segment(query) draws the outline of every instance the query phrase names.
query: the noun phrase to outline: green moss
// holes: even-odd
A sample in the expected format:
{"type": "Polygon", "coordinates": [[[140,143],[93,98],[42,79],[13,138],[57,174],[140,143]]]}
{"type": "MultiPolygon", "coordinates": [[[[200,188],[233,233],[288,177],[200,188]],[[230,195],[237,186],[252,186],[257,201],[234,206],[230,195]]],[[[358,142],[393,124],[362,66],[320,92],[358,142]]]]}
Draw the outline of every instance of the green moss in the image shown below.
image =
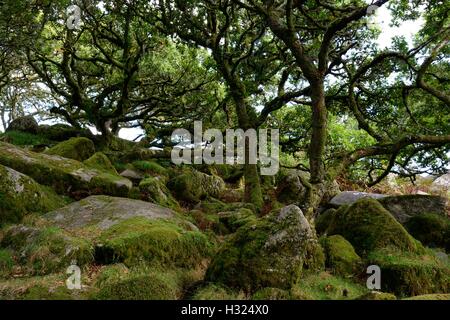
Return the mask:
{"type": "Polygon", "coordinates": [[[450,300],[450,294],[431,294],[427,295],[423,295],[406,298],[403,300],[450,300]]]}
{"type": "Polygon", "coordinates": [[[192,297],[193,300],[241,300],[245,299],[244,293],[240,292],[233,291],[232,289],[219,285],[215,284],[209,284],[202,287],[197,290],[192,297]]]}
{"type": "Polygon", "coordinates": [[[427,213],[423,214],[417,215],[411,218],[406,222],[405,226],[411,235],[423,243],[424,245],[432,247],[438,247],[445,248],[448,252],[450,249],[450,219],[446,217],[432,213],[427,213]]]}
{"type": "Polygon", "coordinates": [[[207,196],[218,197],[225,186],[224,181],[220,177],[207,175],[203,173],[192,170],[186,170],[184,173],[174,177],[168,182],[167,186],[173,193],[176,198],[183,201],[191,203],[198,203],[201,199],[205,199],[207,196]]]}
{"type": "Polygon", "coordinates": [[[167,169],[166,169],[157,163],[152,161],[135,161],[134,163],[133,161],[133,166],[137,169],[146,173],[154,175],[163,175],[163,176],[168,174],[167,169]]]}
{"type": "Polygon", "coordinates": [[[301,225],[300,218],[297,214],[289,214],[280,220],[276,213],[246,224],[241,227],[224,242],[210,264],[206,274],[206,280],[224,284],[229,287],[243,289],[247,292],[253,292],[265,287],[289,288],[300,276],[304,271],[315,271],[323,267],[324,259],[322,250],[312,235],[307,234],[301,225]]]}
{"type": "Polygon", "coordinates": [[[362,296],[357,298],[357,300],[397,300],[397,297],[394,295],[390,293],[386,293],[382,292],[372,291],[362,296]]]}
{"type": "Polygon", "coordinates": [[[450,289],[450,266],[439,260],[431,251],[426,254],[420,255],[413,254],[391,249],[382,249],[372,252],[368,257],[368,263],[380,266],[381,270],[382,279],[381,283],[383,291],[395,293],[398,296],[403,297],[426,294],[448,292],[450,289]]]}
{"type": "Polygon", "coordinates": [[[174,270],[163,270],[156,267],[151,267],[136,269],[128,269],[122,265],[107,267],[102,271],[95,285],[100,289],[91,298],[101,300],[174,300],[180,298],[183,291],[183,283],[180,271],[174,270]]]}
{"type": "Polygon", "coordinates": [[[55,288],[51,288],[41,285],[36,285],[27,289],[25,293],[21,298],[24,300],[73,300],[74,298],[71,291],[67,287],[63,285],[55,288]]]}
{"type": "Polygon", "coordinates": [[[62,157],[71,159],[79,161],[83,161],[88,159],[95,154],[95,147],[93,142],[86,138],[80,137],[78,138],[72,138],[66,141],[60,143],[46,151],[45,153],[51,155],[57,155],[62,157]]]}
{"type": "Polygon", "coordinates": [[[15,131],[7,131],[7,132],[0,134],[0,140],[10,143],[17,146],[27,146],[44,145],[48,145],[52,143],[52,141],[40,135],[25,132],[15,131]]]}
{"type": "Polygon", "coordinates": [[[170,192],[160,179],[151,177],[150,177],[141,181],[139,185],[140,194],[142,200],[153,202],[157,204],[177,210],[180,208],[178,203],[172,196],[170,192]]]}
{"type": "Polygon", "coordinates": [[[248,223],[252,223],[256,222],[256,217],[254,213],[250,209],[242,208],[237,210],[229,212],[224,212],[220,213],[219,220],[229,232],[234,232],[241,227],[248,223]]]}
{"type": "Polygon", "coordinates": [[[291,295],[289,291],[280,289],[278,288],[273,288],[267,287],[269,288],[264,288],[259,290],[252,295],[252,300],[291,300],[291,295]]]}
{"type": "Polygon", "coordinates": [[[131,186],[130,181],[119,176],[90,168],[80,162],[70,159],[65,159],[44,154],[35,153],[18,148],[12,145],[0,142],[0,163],[17,171],[25,174],[29,176],[39,183],[44,185],[51,186],[57,193],[70,195],[74,192],[78,192],[82,194],[108,194],[118,196],[126,196],[131,186]]]}
{"type": "Polygon", "coordinates": [[[5,277],[7,277],[11,272],[15,264],[12,253],[10,250],[4,249],[0,249],[0,278],[5,277]]]}
{"type": "Polygon", "coordinates": [[[44,213],[62,207],[67,204],[67,200],[57,195],[54,191],[47,187],[41,186],[32,179],[4,166],[0,165],[0,225],[7,223],[19,223],[25,215],[36,213],[44,213]]]}
{"type": "Polygon", "coordinates": [[[87,264],[93,261],[93,248],[90,243],[82,239],[71,236],[61,229],[54,227],[48,227],[40,229],[18,225],[8,228],[0,244],[3,247],[13,251],[15,256],[19,257],[18,263],[25,273],[34,274],[47,274],[67,268],[74,261],[80,266],[87,264]]]}
{"type": "Polygon", "coordinates": [[[323,272],[316,274],[311,274],[301,278],[295,286],[291,290],[292,299],[305,300],[352,300],[363,295],[368,291],[366,287],[356,282],[340,277],[331,275],[325,272],[323,272]]]}
{"type": "Polygon", "coordinates": [[[423,248],[419,242],[412,238],[399,222],[398,223],[387,210],[377,201],[373,199],[366,198],[358,201],[349,207],[337,210],[334,214],[333,218],[327,231],[328,235],[340,234],[352,244],[358,254],[363,257],[373,250],[386,247],[394,247],[405,251],[417,253],[423,252],[423,248]]]}
{"type": "Polygon", "coordinates": [[[197,231],[186,231],[174,222],[159,219],[151,220],[139,217],[123,221],[113,226],[107,230],[99,237],[98,241],[101,245],[98,249],[98,255],[103,257],[102,260],[116,262],[123,262],[128,265],[133,265],[142,261],[153,262],[165,265],[172,265],[184,267],[199,265],[202,259],[208,258],[211,253],[212,247],[206,236],[197,231]]]}
{"type": "Polygon", "coordinates": [[[363,269],[362,262],[361,258],[357,255],[353,247],[346,239],[339,235],[335,235],[328,237],[323,237],[319,240],[321,244],[324,249],[326,257],[326,267],[330,269],[334,275],[335,274],[344,276],[355,275],[362,273],[363,269]]]}
{"type": "Polygon", "coordinates": [[[109,159],[106,155],[101,152],[97,152],[92,156],[88,159],[84,161],[85,162],[83,163],[89,167],[104,171],[115,175],[119,175],[118,174],[115,168],[111,163],[109,159]]]}
{"type": "Polygon", "coordinates": [[[318,234],[321,235],[325,234],[331,222],[336,211],[337,210],[332,208],[327,210],[318,216],[315,221],[315,227],[318,234]]]}

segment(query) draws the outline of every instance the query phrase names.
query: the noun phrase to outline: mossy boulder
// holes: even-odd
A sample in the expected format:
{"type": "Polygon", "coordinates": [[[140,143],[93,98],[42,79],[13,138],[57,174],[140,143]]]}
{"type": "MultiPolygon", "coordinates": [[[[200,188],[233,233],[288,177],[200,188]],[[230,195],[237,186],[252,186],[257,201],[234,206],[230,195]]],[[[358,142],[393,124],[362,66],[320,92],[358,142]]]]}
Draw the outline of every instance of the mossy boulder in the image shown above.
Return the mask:
{"type": "Polygon", "coordinates": [[[286,204],[296,204],[300,203],[305,199],[306,195],[306,188],[303,181],[309,181],[309,173],[303,171],[292,169],[283,169],[278,173],[276,181],[277,187],[276,189],[278,202],[279,201],[286,204]]]}
{"type": "Polygon", "coordinates": [[[422,245],[410,235],[404,228],[377,200],[368,198],[363,198],[348,207],[341,208],[334,213],[333,218],[327,230],[327,235],[341,235],[351,243],[359,256],[364,257],[370,252],[376,249],[388,247],[393,247],[406,252],[416,253],[424,251],[422,245]]]}
{"type": "Polygon", "coordinates": [[[64,206],[67,202],[67,200],[59,196],[51,189],[40,185],[32,179],[10,168],[0,165],[0,225],[7,223],[19,223],[25,215],[33,213],[44,213],[64,206]]]}
{"type": "Polygon", "coordinates": [[[225,183],[219,176],[209,175],[193,170],[187,171],[171,179],[168,183],[168,187],[178,199],[188,202],[196,203],[208,196],[217,197],[220,195],[221,191],[225,189],[225,183]]]}
{"type": "Polygon", "coordinates": [[[299,207],[292,205],[265,217],[246,224],[241,227],[225,241],[219,251],[214,257],[208,268],[205,280],[223,284],[229,287],[242,289],[248,292],[253,292],[265,287],[274,287],[284,289],[288,288],[297,281],[301,274],[307,271],[316,271],[324,266],[324,256],[315,234],[299,207]]]}
{"type": "Polygon", "coordinates": [[[79,129],[66,124],[56,124],[52,125],[40,125],[39,127],[38,134],[43,137],[51,141],[55,141],[60,142],[65,141],[71,138],[78,137],[86,137],[91,139],[95,138],[94,137],[91,132],[87,129],[79,129]]]}
{"type": "Polygon", "coordinates": [[[171,208],[176,210],[179,209],[179,205],[177,201],[173,197],[170,192],[162,181],[157,177],[150,177],[143,180],[139,183],[139,188],[142,201],[143,200],[153,202],[160,205],[171,208]]]}
{"type": "Polygon", "coordinates": [[[253,211],[249,209],[245,208],[241,208],[233,211],[223,212],[218,213],[219,218],[219,222],[231,233],[235,232],[241,227],[248,223],[252,223],[256,222],[257,218],[253,211]]]}
{"type": "Polygon", "coordinates": [[[22,116],[24,117],[19,117],[15,119],[11,122],[6,130],[7,132],[10,131],[17,131],[35,134],[39,131],[39,126],[34,117],[30,116],[22,116]]]}
{"type": "Polygon", "coordinates": [[[333,275],[327,272],[320,272],[304,275],[291,289],[291,298],[297,300],[353,300],[369,292],[366,286],[351,279],[344,277],[333,275]]]}
{"type": "Polygon", "coordinates": [[[380,292],[376,291],[372,291],[368,293],[357,298],[357,300],[397,300],[397,297],[394,295],[390,293],[380,292]]]}
{"type": "Polygon", "coordinates": [[[97,152],[89,158],[83,162],[83,163],[89,167],[97,169],[114,175],[118,175],[118,173],[107,156],[103,153],[101,152],[97,152]]]}
{"type": "Polygon", "coordinates": [[[252,295],[252,300],[289,300],[291,299],[291,295],[289,291],[278,288],[273,288],[267,287],[269,288],[264,288],[259,290],[252,295]]]}
{"type": "Polygon", "coordinates": [[[334,275],[335,274],[345,276],[349,276],[361,274],[363,270],[362,260],[356,253],[353,247],[346,239],[339,235],[335,235],[327,237],[323,237],[319,240],[324,250],[326,258],[326,267],[330,269],[334,275]]]}
{"type": "Polygon", "coordinates": [[[447,216],[438,215],[434,213],[425,213],[411,217],[405,224],[405,226],[409,233],[423,244],[429,247],[435,247],[444,248],[448,252],[450,252],[450,220],[447,216]]]}
{"type": "Polygon", "coordinates": [[[442,261],[432,252],[428,252],[425,254],[416,254],[408,253],[393,249],[381,249],[370,253],[367,259],[368,264],[373,265],[378,265],[381,270],[381,289],[386,292],[390,292],[399,297],[406,297],[426,294],[439,293],[445,293],[450,291],[450,264],[442,261]]]}
{"type": "Polygon", "coordinates": [[[321,213],[315,220],[315,224],[316,232],[320,235],[321,235],[325,234],[331,222],[336,211],[336,209],[332,208],[329,209],[321,213]]]}
{"type": "Polygon", "coordinates": [[[447,216],[446,205],[446,199],[440,196],[426,195],[404,195],[398,196],[386,197],[378,200],[400,223],[404,224],[411,218],[422,214],[433,213],[440,216],[445,217],[447,216]]]}
{"type": "Polygon", "coordinates": [[[144,261],[161,265],[183,267],[191,267],[199,265],[203,260],[209,258],[213,249],[212,245],[206,236],[200,232],[195,230],[188,230],[175,221],[165,220],[160,219],[152,220],[141,217],[136,217],[118,223],[104,231],[96,240],[97,244],[96,255],[99,260],[107,263],[116,262],[122,262],[129,266],[135,265],[144,261]]]}
{"type": "Polygon", "coordinates": [[[426,295],[423,295],[406,298],[403,300],[450,300],[450,294],[430,294],[426,295]]]}
{"type": "Polygon", "coordinates": [[[101,272],[95,285],[99,290],[91,296],[91,299],[100,300],[174,300],[179,299],[182,293],[182,283],[177,272],[170,270],[163,270],[156,268],[149,268],[141,270],[132,270],[120,265],[113,265],[104,268],[101,272]]]}
{"type": "Polygon", "coordinates": [[[203,286],[197,289],[191,298],[194,300],[244,300],[246,297],[244,293],[233,290],[224,286],[212,283],[203,286]]]}
{"type": "Polygon", "coordinates": [[[140,217],[148,219],[168,219],[176,217],[174,211],[164,207],[151,203],[137,200],[106,196],[91,196],[84,199],[48,213],[42,217],[48,220],[54,225],[70,230],[93,228],[100,230],[105,230],[120,222],[131,218],[140,217]]]}
{"type": "Polygon", "coordinates": [[[95,148],[94,144],[90,139],[82,137],[75,138],[70,138],[69,140],[61,142],[53,147],[44,152],[47,154],[52,155],[57,155],[62,157],[71,159],[79,161],[83,161],[88,159],[93,156],[95,152],[95,148]]]}
{"type": "Polygon", "coordinates": [[[15,225],[10,227],[6,230],[5,235],[0,243],[0,247],[11,250],[18,264],[25,273],[41,275],[63,270],[70,266],[75,261],[80,266],[93,262],[93,246],[89,241],[73,236],[59,228],[55,227],[45,227],[41,229],[22,225],[15,225]]]}
{"type": "Polygon", "coordinates": [[[137,161],[133,162],[133,167],[137,169],[146,174],[153,176],[161,176],[165,177],[168,176],[168,170],[156,162],[154,161],[137,161]]]}
{"type": "Polygon", "coordinates": [[[50,186],[58,193],[72,195],[73,193],[96,194],[105,194],[119,196],[127,196],[133,184],[128,179],[103,171],[88,166],[78,161],[57,156],[38,153],[33,152],[22,149],[7,143],[0,142],[0,164],[4,165],[29,176],[42,185],[50,186]]]}

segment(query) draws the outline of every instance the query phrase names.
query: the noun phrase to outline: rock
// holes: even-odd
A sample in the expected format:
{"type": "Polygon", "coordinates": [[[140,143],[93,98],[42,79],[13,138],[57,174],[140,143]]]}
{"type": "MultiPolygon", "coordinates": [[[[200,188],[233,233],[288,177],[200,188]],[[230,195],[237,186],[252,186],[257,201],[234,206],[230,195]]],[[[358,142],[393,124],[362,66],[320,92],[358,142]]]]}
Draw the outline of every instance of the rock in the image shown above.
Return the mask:
{"type": "Polygon", "coordinates": [[[450,290],[450,270],[448,263],[444,263],[432,253],[427,251],[425,254],[413,254],[396,249],[390,248],[384,248],[372,252],[367,258],[367,264],[380,266],[382,279],[381,284],[381,291],[390,292],[401,298],[405,297],[428,294],[447,292],[450,290]]]}
{"type": "Polygon", "coordinates": [[[53,125],[40,125],[38,131],[39,135],[44,137],[52,141],[65,141],[71,138],[78,137],[82,137],[93,138],[92,134],[89,130],[85,129],[78,129],[66,124],[57,124],[53,125]]]}
{"type": "Polygon", "coordinates": [[[174,218],[175,215],[173,211],[155,204],[143,201],[105,196],[91,196],[82,200],[48,213],[44,217],[56,225],[66,229],[73,229],[84,228],[90,226],[94,226],[99,229],[105,230],[118,223],[124,220],[137,217],[141,217],[149,219],[167,219],[174,218]]]}
{"type": "Polygon", "coordinates": [[[423,295],[411,297],[403,299],[404,300],[450,300],[450,294],[429,294],[427,295],[423,295]]]}
{"type": "Polygon", "coordinates": [[[439,189],[444,190],[449,190],[450,188],[450,172],[439,177],[433,181],[432,186],[431,184],[432,189],[439,190],[439,189]]]}
{"type": "Polygon", "coordinates": [[[299,278],[304,270],[316,271],[324,266],[324,258],[322,249],[318,243],[315,233],[301,211],[297,206],[291,205],[269,215],[246,224],[241,227],[225,241],[219,251],[213,258],[208,268],[205,279],[207,281],[220,283],[232,288],[239,288],[251,292],[266,287],[272,287],[284,289],[290,288],[299,278]]]}
{"type": "Polygon", "coordinates": [[[404,228],[377,200],[369,198],[364,198],[359,200],[350,206],[342,206],[333,214],[333,218],[327,230],[327,235],[333,235],[337,234],[341,235],[350,242],[361,257],[365,257],[370,252],[378,248],[393,247],[406,252],[416,253],[423,251],[423,247],[416,240],[412,238],[404,228]]]}
{"type": "Polygon", "coordinates": [[[325,234],[333,218],[334,213],[335,215],[336,209],[332,208],[329,209],[321,213],[315,220],[315,224],[316,232],[320,235],[321,235],[325,234]]]}
{"type": "Polygon", "coordinates": [[[57,195],[50,189],[42,186],[29,177],[18,172],[10,168],[0,165],[0,225],[7,223],[19,223],[25,215],[32,213],[44,213],[56,209],[65,205],[66,201],[57,195]]]}
{"type": "Polygon", "coordinates": [[[294,169],[283,169],[277,177],[277,190],[276,188],[278,202],[279,201],[286,204],[297,204],[301,202],[305,199],[306,193],[306,189],[302,182],[302,178],[303,179],[309,180],[309,173],[302,171],[294,169]]]}
{"type": "Polygon", "coordinates": [[[446,216],[446,199],[440,196],[422,195],[404,195],[400,196],[392,196],[379,199],[379,202],[402,224],[406,223],[411,217],[426,213],[433,213],[442,216],[446,216]]]}
{"type": "Polygon", "coordinates": [[[425,213],[411,217],[405,224],[405,227],[412,236],[423,244],[429,247],[433,247],[444,248],[448,252],[450,252],[450,219],[445,216],[438,215],[431,213],[425,213]]]}
{"type": "Polygon", "coordinates": [[[362,259],[357,255],[352,245],[343,237],[339,235],[334,235],[329,237],[324,237],[319,240],[324,250],[326,258],[326,267],[331,269],[332,273],[338,275],[345,276],[360,275],[363,271],[362,259]]]}
{"type": "Polygon", "coordinates": [[[338,207],[344,205],[350,205],[362,198],[380,199],[386,197],[387,197],[387,195],[371,193],[360,192],[354,191],[346,191],[338,194],[329,202],[329,205],[336,207],[338,207]]]}
{"type": "Polygon", "coordinates": [[[144,177],[144,175],[134,170],[131,169],[127,169],[120,173],[120,176],[124,177],[131,180],[138,181],[142,180],[144,177]]]}
{"type": "Polygon", "coordinates": [[[375,291],[371,291],[371,292],[357,298],[357,300],[397,300],[396,296],[390,293],[387,293],[375,291]]]}
{"type": "Polygon", "coordinates": [[[227,212],[218,212],[219,221],[228,231],[232,233],[237,231],[241,227],[248,223],[252,223],[256,221],[256,216],[252,210],[244,208],[241,208],[236,210],[227,212]]]}
{"type": "Polygon", "coordinates": [[[141,181],[139,185],[140,196],[141,200],[153,202],[162,206],[168,207],[176,210],[180,208],[178,203],[173,197],[170,192],[162,181],[159,177],[150,177],[141,181]]]}
{"type": "Polygon", "coordinates": [[[196,203],[205,198],[206,196],[219,197],[220,193],[225,189],[225,183],[219,176],[209,175],[193,170],[192,171],[183,173],[170,180],[167,185],[177,198],[184,201],[196,203]]]}
{"type": "Polygon", "coordinates": [[[112,173],[110,174],[118,175],[118,174],[115,168],[107,156],[101,152],[97,152],[92,156],[88,159],[83,162],[86,165],[92,168],[93,168],[107,172],[112,173]]]}
{"type": "Polygon", "coordinates": [[[17,131],[30,133],[34,134],[38,133],[39,127],[39,126],[35,119],[31,116],[25,116],[23,117],[19,117],[12,121],[6,130],[7,131],[17,131]]]}
{"type": "Polygon", "coordinates": [[[55,146],[45,151],[45,153],[51,155],[55,155],[79,161],[83,161],[88,159],[93,156],[95,152],[95,148],[94,144],[91,140],[86,138],[81,137],[79,138],[72,138],[66,141],[61,142],[55,146]]]}
{"type": "Polygon", "coordinates": [[[107,266],[102,270],[99,276],[100,281],[95,285],[100,289],[91,298],[95,300],[174,300],[179,299],[182,294],[183,288],[183,283],[180,278],[181,278],[176,272],[168,270],[157,270],[153,268],[149,270],[137,271],[132,271],[125,267],[119,267],[120,265],[107,266]]]}
{"type": "Polygon", "coordinates": [[[85,192],[89,194],[105,194],[117,196],[127,196],[132,186],[131,180],[92,168],[80,162],[58,156],[36,153],[22,149],[6,143],[0,142],[0,163],[13,169],[29,176],[42,185],[51,186],[57,193],[64,194],[71,194],[74,192],[85,192]]]}
{"type": "Polygon", "coordinates": [[[73,262],[80,266],[93,262],[93,247],[90,242],[70,235],[66,232],[60,229],[53,227],[46,227],[39,229],[22,225],[14,225],[6,230],[3,238],[0,243],[0,247],[11,249],[19,259],[18,263],[22,266],[22,271],[28,274],[36,274],[43,275],[67,269],[73,262]]]}

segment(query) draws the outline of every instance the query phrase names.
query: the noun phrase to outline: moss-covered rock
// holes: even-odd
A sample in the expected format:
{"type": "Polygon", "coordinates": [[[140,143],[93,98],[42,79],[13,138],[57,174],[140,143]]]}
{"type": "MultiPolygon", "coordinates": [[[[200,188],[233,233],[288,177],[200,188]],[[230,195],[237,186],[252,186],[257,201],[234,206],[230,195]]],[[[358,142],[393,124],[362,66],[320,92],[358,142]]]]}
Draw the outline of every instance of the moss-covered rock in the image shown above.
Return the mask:
{"type": "Polygon", "coordinates": [[[368,257],[368,263],[372,265],[378,265],[381,269],[381,289],[386,292],[391,292],[400,297],[404,297],[435,293],[444,293],[450,291],[450,268],[449,264],[442,261],[431,252],[420,255],[403,252],[391,249],[381,249],[371,253],[368,257]]]}
{"type": "Polygon", "coordinates": [[[106,262],[122,262],[130,266],[138,264],[143,261],[169,266],[186,267],[198,266],[203,260],[209,258],[212,252],[212,245],[206,236],[200,232],[194,230],[190,231],[185,229],[174,221],[164,220],[150,220],[142,217],[138,217],[123,221],[115,225],[104,231],[96,241],[97,243],[96,256],[98,260],[106,262]]]}
{"type": "Polygon", "coordinates": [[[33,116],[22,116],[24,117],[19,117],[13,120],[6,129],[7,133],[9,131],[17,131],[35,134],[38,132],[39,126],[33,116]]]}
{"type": "Polygon", "coordinates": [[[445,248],[449,253],[450,249],[450,219],[447,217],[435,214],[436,213],[426,213],[418,215],[412,217],[405,223],[405,227],[414,238],[418,239],[423,244],[430,247],[436,247],[445,248]]]}
{"type": "Polygon", "coordinates": [[[375,199],[365,198],[358,201],[349,207],[340,209],[335,212],[331,223],[327,231],[328,235],[340,234],[352,244],[356,251],[361,257],[365,257],[368,253],[376,249],[388,247],[392,247],[397,248],[406,252],[418,253],[423,251],[423,247],[417,240],[413,239],[399,222],[395,220],[391,214],[375,199]]]}
{"type": "Polygon", "coordinates": [[[278,172],[277,178],[277,199],[281,202],[287,204],[297,204],[302,202],[305,198],[307,189],[304,185],[303,180],[309,180],[309,173],[303,171],[292,169],[283,169],[278,172]]]}
{"type": "Polygon", "coordinates": [[[356,275],[362,273],[363,269],[362,260],[356,253],[353,247],[346,239],[339,235],[335,235],[327,237],[323,237],[319,240],[324,250],[326,258],[326,267],[331,269],[332,273],[338,275],[347,276],[356,275]]]}
{"type": "Polygon", "coordinates": [[[12,271],[15,264],[12,251],[7,249],[0,249],[0,278],[6,277],[9,276],[12,271]]]}
{"type": "Polygon", "coordinates": [[[65,269],[75,261],[80,266],[84,265],[93,261],[93,247],[91,243],[80,238],[75,237],[60,229],[55,227],[46,227],[41,229],[29,227],[22,225],[16,225],[8,228],[0,244],[1,247],[11,250],[18,263],[21,267],[23,272],[31,274],[46,274],[51,273],[65,269]]]}
{"type": "Polygon", "coordinates": [[[167,176],[168,174],[168,170],[156,162],[154,161],[137,161],[133,162],[133,167],[143,172],[152,176],[167,176]]]}
{"type": "Polygon", "coordinates": [[[84,161],[84,164],[88,166],[89,167],[93,168],[110,173],[114,175],[118,175],[118,173],[107,156],[103,153],[101,152],[97,152],[88,159],[84,161]]]}
{"type": "Polygon", "coordinates": [[[252,223],[256,222],[256,216],[252,210],[245,208],[241,208],[236,210],[227,212],[218,212],[219,221],[228,231],[232,233],[237,231],[241,227],[248,223],[252,223]]]}
{"type": "Polygon", "coordinates": [[[406,298],[403,300],[450,300],[450,294],[430,294],[426,295],[423,295],[406,298]]]}
{"type": "Polygon", "coordinates": [[[95,152],[95,148],[94,144],[90,139],[82,137],[72,138],[66,141],[64,141],[45,151],[46,154],[53,155],[57,155],[62,157],[71,159],[79,161],[83,161],[88,159],[93,156],[95,152]]]}
{"type": "Polygon", "coordinates": [[[150,177],[143,180],[139,183],[139,188],[142,200],[153,202],[160,205],[171,208],[176,210],[179,209],[179,205],[177,201],[173,197],[170,192],[162,181],[157,177],[150,177]]]}
{"type": "Polygon", "coordinates": [[[32,179],[10,168],[0,165],[0,225],[7,223],[19,223],[25,215],[33,213],[44,213],[64,206],[67,202],[67,200],[55,194],[54,191],[37,183],[32,179]]]}
{"type": "Polygon", "coordinates": [[[357,298],[357,300],[397,300],[397,297],[394,295],[390,293],[380,292],[376,291],[372,291],[368,293],[357,298]]]}
{"type": "Polygon", "coordinates": [[[115,265],[104,268],[101,273],[95,285],[100,289],[90,297],[93,299],[100,300],[175,300],[179,298],[182,293],[182,283],[177,272],[170,270],[163,270],[156,268],[148,268],[144,270],[131,270],[123,266],[115,265]]]}
{"type": "Polygon", "coordinates": [[[40,125],[39,127],[38,134],[43,137],[52,141],[56,141],[60,142],[65,141],[71,138],[77,137],[81,137],[94,138],[91,132],[87,129],[81,129],[75,128],[69,125],[63,124],[55,124],[53,125],[40,125]]]}
{"type": "Polygon", "coordinates": [[[223,284],[233,288],[241,288],[248,292],[252,292],[265,287],[275,287],[283,289],[288,288],[297,281],[301,274],[306,270],[315,271],[323,267],[324,259],[322,249],[318,243],[315,233],[299,208],[295,206],[288,206],[277,212],[265,217],[246,224],[240,228],[224,242],[218,253],[214,257],[206,273],[206,280],[223,284]]]}
{"type": "Polygon", "coordinates": [[[426,195],[419,195],[416,194],[412,195],[407,195],[387,197],[378,200],[401,224],[406,223],[410,218],[427,213],[433,213],[444,217],[447,215],[446,208],[446,199],[440,196],[426,195]]]}
{"type": "Polygon", "coordinates": [[[291,295],[289,291],[277,288],[273,288],[267,287],[269,288],[264,288],[257,291],[252,295],[252,300],[289,300],[291,299],[291,295]]]}
{"type": "Polygon", "coordinates": [[[175,177],[169,181],[167,186],[174,194],[180,200],[193,203],[196,203],[207,196],[218,197],[223,189],[225,188],[225,183],[220,177],[212,175],[211,176],[194,170],[186,171],[180,175],[175,177]]]}
{"type": "Polygon", "coordinates": [[[229,288],[225,287],[221,285],[211,283],[197,289],[195,293],[193,294],[192,299],[195,300],[244,300],[246,297],[243,292],[238,292],[229,288]]]}
{"type": "Polygon", "coordinates": [[[336,211],[336,209],[332,208],[329,209],[321,213],[315,220],[315,224],[316,232],[320,235],[321,235],[325,234],[331,222],[336,211]]]}
{"type": "Polygon", "coordinates": [[[113,174],[89,167],[80,162],[58,156],[37,153],[25,150],[6,143],[0,142],[0,164],[4,165],[29,176],[39,183],[47,186],[51,186],[57,193],[71,195],[76,192],[78,193],[97,194],[106,194],[120,196],[126,196],[133,184],[129,180],[113,174]]]}
{"type": "Polygon", "coordinates": [[[136,200],[106,196],[91,196],[42,216],[53,224],[68,230],[86,229],[88,228],[100,230],[105,230],[122,221],[137,217],[141,217],[147,219],[168,219],[175,218],[175,212],[169,209],[152,203],[136,200]]]}
{"type": "Polygon", "coordinates": [[[297,300],[353,300],[367,293],[368,289],[363,285],[353,280],[338,276],[332,275],[326,272],[309,274],[301,278],[291,289],[291,298],[297,300]]]}

